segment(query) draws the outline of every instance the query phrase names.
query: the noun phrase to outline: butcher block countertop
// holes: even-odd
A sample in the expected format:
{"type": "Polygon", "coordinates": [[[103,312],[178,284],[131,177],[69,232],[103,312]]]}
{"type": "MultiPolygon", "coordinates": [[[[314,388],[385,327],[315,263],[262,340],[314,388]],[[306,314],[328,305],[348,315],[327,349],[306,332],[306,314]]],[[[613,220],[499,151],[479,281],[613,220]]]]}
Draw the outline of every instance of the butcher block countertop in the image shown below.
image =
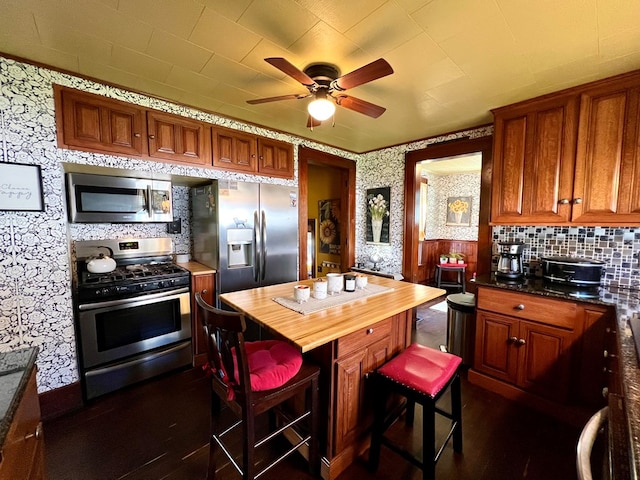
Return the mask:
{"type": "MultiPolygon", "coordinates": [[[[299,347],[302,352],[306,352],[402,312],[415,307],[445,294],[446,290],[379,277],[369,276],[367,282],[392,288],[392,290],[313,313],[302,314],[276,303],[272,298],[279,297],[291,297],[294,285],[313,285],[313,280],[308,280],[221,294],[220,299],[225,303],[244,314],[265,328],[289,340],[299,347]]],[[[339,295],[350,295],[347,291],[339,295]]]]}
{"type": "Polygon", "coordinates": [[[194,261],[190,261],[185,263],[178,263],[176,264],[184,268],[189,271],[193,275],[198,275],[216,273],[215,269],[209,267],[194,261]]]}

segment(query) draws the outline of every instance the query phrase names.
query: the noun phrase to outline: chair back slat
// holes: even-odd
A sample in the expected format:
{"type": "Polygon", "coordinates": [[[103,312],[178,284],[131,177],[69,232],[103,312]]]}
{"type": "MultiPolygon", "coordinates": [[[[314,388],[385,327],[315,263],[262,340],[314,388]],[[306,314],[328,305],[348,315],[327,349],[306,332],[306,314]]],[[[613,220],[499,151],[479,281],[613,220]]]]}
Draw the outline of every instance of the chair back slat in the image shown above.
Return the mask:
{"type": "Polygon", "coordinates": [[[241,402],[249,397],[251,393],[250,375],[244,341],[244,333],[246,329],[246,322],[243,314],[218,309],[206,303],[199,291],[194,295],[200,312],[201,323],[207,337],[207,354],[209,365],[213,372],[212,381],[227,392],[227,398],[241,402]],[[221,372],[226,373],[226,378],[222,377],[221,372]],[[229,394],[229,389],[233,389],[233,395],[229,394]]]}

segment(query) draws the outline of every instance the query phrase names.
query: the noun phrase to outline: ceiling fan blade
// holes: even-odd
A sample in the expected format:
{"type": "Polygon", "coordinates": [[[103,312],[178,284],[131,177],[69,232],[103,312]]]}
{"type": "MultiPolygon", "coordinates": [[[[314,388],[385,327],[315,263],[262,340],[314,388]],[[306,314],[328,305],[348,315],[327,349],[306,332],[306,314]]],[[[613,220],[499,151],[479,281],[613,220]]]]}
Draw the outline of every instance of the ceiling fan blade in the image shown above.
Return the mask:
{"type": "Polygon", "coordinates": [[[271,97],[263,98],[259,99],[247,100],[247,104],[258,104],[291,99],[302,99],[312,95],[308,93],[306,94],[294,94],[286,95],[271,97]]]}
{"type": "Polygon", "coordinates": [[[302,84],[307,87],[311,87],[317,84],[316,82],[306,74],[293,65],[285,59],[281,57],[270,57],[265,59],[265,61],[280,70],[284,73],[293,78],[302,84]]]}
{"type": "Polygon", "coordinates": [[[385,112],[386,108],[374,104],[351,96],[343,95],[334,96],[337,104],[343,107],[374,118],[377,118],[385,112]]]}
{"type": "Polygon", "coordinates": [[[322,122],[321,121],[316,119],[310,115],[308,115],[307,126],[307,128],[311,128],[312,129],[314,127],[320,126],[322,122]]]}
{"type": "Polygon", "coordinates": [[[393,69],[385,59],[379,59],[378,60],[359,68],[335,80],[331,83],[331,87],[339,91],[346,90],[383,77],[394,73],[393,69]]]}

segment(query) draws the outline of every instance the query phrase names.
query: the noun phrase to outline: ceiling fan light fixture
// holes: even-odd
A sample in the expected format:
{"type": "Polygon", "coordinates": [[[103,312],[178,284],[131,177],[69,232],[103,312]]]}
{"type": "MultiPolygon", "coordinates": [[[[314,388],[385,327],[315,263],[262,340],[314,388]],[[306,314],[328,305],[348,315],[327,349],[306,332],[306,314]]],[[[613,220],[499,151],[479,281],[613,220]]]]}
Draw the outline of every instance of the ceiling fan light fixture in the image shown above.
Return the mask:
{"type": "Polygon", "coordinates": [[[315,99],[309,103],[307,108],[310,115],[317,120],[322,121],[326,120],[333,116],[335,112],[335,104],[329,100],[325,97],[315,99]]]}

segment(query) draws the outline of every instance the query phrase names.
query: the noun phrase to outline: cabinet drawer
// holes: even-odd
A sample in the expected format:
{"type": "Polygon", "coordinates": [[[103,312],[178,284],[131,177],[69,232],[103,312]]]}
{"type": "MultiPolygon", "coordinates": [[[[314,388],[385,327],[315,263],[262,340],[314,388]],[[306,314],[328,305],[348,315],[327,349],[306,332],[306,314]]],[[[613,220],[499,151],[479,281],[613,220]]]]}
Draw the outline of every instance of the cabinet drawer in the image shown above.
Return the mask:
{"type": "Polygon", "coordinates": [[[504,290],[479,288],[477,308],[522,319],[532,320],[537,322],[569,329],[574,329],[579,306],[573,302],[551,299],[547,297],[520,293],[510,292],[504,290]]]}
{"type": "Polygon", "coordinates": [[[392,319],[391,317],[366,328],[361,329],[338,340],[337,356],[341,357],[352,352],[361,350],[378,341],[391,335],[392,319]]]}

